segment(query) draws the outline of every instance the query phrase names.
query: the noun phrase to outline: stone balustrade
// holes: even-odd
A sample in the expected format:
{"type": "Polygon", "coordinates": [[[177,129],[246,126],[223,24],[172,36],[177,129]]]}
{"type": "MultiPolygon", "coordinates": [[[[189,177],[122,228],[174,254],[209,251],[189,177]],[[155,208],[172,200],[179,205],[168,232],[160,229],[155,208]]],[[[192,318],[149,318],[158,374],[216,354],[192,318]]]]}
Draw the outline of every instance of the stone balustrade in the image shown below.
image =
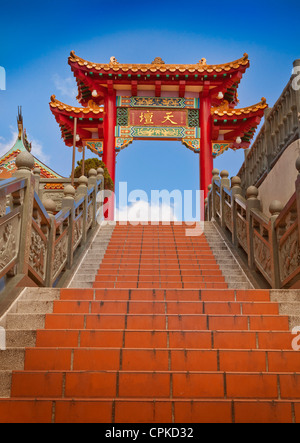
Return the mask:
{"type": "Polygon", "coordinates": [[[269,210],[271,216],[266,216],[261,210],[258,189],[254,186],[248,187],[244,198],[241,183],[241,178],[237,176],[229,180],[227,171],[222,171],[219,176],[219,171],[214,168],[212,183],[209,187],[209,192],[205,206],[206,220],[216,222],[225,233],[241,256],[246,254],[249,269],[258,271],[264,278],[271,288],[278,289],[295,287],[300,281],[300,161],[300,155],[295,165],[298,171],[298,178],[296,182],[296,191],[284,207],[278,200],[272,201],[269,210]]]}
{"type": "Polygon", "coordinates": [[[241,180],[241,186],[243,191],[252,185],[259,187],[262,182],[282,154],[291,143],[300,138],[300,123],[299,119],[300,113],[300,85],[298,80],[299,76],[300,59],[294,62],[294,71],[287,85],[279,98],[273,107],[265,110],[265,121],[251,148],[245,152],[245,160],[238,174],[241,180]]]}
{"type": "Polygon", "coordinates": [[[75,263],[79,258],[103,217],[102,201],[104,182],[103,169],[89,171],[89,178],[83,177],[76,180],[76,189],[70,185],[70,180],[58,180],[60,187],[60,195],[52,198],[52,192],[41,192],[41,182],[43,189],[45,181],[40,179],[40,173],[34,168],[34,158],[29,152],[22,152],[16,159],[17,170],[13,178],[1,182],[0,189],[0,279],[2,292],[0,296],[0,300],[7,288],[18,286],[26,278],[26,285],[30,282],[34,285],[45,287],[61,286],[72,272],[75,263]]]}

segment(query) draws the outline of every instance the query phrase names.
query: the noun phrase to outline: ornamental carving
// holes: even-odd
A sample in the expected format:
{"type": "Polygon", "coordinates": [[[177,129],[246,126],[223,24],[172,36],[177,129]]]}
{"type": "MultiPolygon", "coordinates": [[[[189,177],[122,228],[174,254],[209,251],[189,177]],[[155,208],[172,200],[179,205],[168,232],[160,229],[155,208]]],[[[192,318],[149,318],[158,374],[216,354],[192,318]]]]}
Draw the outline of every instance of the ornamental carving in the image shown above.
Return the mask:
{"type": "Polygon", "coordinates": [[[246,223],[243,219],[238,216],[237,216],[236,220],[237,238],[240,244],[247,253],[248,246],[247,248],[247,227],[246,223]]]}
{"type": "Polygon", "coordinates": [[[73,245],[73,250],[75,250],[80,242],[83,232],[83,225],[82,221],[83,221],[82,217],[80,217],[75,224],[74,228],[73,245]]]}
{"type": "Polygon", "coordinates": [[[46,197],[54,201],[56,205],[56,210],[59,211],[61,210],[62,205],[62,201],[64,197],[64,192],[44,192],[44,195],[48,196],[46,197]]]}
{"type": "Polygon", "coordinates": [[[55,279],[61,271],[65,265],[67,260],[68,248],[68,236],[64,235],[62,239],[58,242],[55,248],[54,254],[53,267],[53,278],[55,279]]]}
{"type": "Polygon", "coordinates": [[[31,242],[29,254],[29,264],[32,269],[43,279],[45,278],[46,260],[46,247],[44,242],[40,234],[33,228],[31,236],[31,242]]]}
{"type": "Polygon", "coordinates": [[[232,230],[232,215],[231,208],[225,201],[224,206],[224,220],[227,227],[228,227],[231,232],[232,230]]]}
{"type": "Polygon", "coordinates": [[[6,267],[10,265],[12,261],[16,258],[18,254],[19,232],[20,224],[18,218],[19,217],[15,217],[8,222],[0,227],[0,271],[3,271],[6,267]]]}
{"type": "Polygon", "coordinates": [[[269,278],[271,279],[271,257],[270,248],[256,235],[254,235],[253,243],[254,247],[254,256],[256,263],[260,265],[260,266],[269,278]]]}
{"type": "Polygon", "coordinates": [[[197,109],[189,109],[188,112],[188,126],[191,127],[199,127],[199,110],[197,109]]]}
{"type": "Polygon", "coordinates": [[[156,57],[152,63],[150,64],[158,64],[162,65],[160,64],[165,64],[165,63],[162,59],[161,57],[156,57]]]}
{"type": "Polygon", "coordinates": [[[220,216],[220,198],[219,194],[215,193],[214,196],[214,200],[215,210],[217,215],[220,216]]]}
{"type": "Polygon", "coordinates": [[[87,221],[87,227],[88,229],[91,225],[93,220],[93,203],[91,203],[88,208],[87,221]]]}
{"type": "Polygon", "coordinates": [[[117,110],[117,126],[128,126],[128,108],[123,107],[125,108],[118,107],[117,110]]]}
{"type": "Polygon", "coordinates": [[[6,197],[1,197],[0,200],[0,217],[4,216],[6,213],[6,197]]]}
{"type": "Polygon", "coordinates": [[[286,241],[282,244],[279,251],[280,261],[280,267],[281,277],[282,281],[289,277],[300,265],[300,255],[298,239],[298,231],[296,228],[291,235],[287,237],[286,241]]]}

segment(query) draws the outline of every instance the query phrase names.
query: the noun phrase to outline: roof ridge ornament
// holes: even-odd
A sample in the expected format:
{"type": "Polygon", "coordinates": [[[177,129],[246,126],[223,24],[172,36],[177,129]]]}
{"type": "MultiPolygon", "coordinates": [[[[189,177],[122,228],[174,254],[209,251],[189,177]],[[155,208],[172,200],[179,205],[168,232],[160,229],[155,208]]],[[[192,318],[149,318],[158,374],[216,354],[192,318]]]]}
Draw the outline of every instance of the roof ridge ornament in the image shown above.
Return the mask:
{"type": "Polygon", "coordinates": [[[18,114],[17,118],[18,132],[18,139],[23,141],[24,146],[28,152],[31,152],[32,146],[32,145],[28,140],[28,139],[25,127],[24,129],[22,110],[22,106],[18,106],[18,114]]]}
{"type": "Polygon", "coordinates": [[[88,103],[88,108],[89,108],[95,111],[99,110],[100,108],[93,100],[89,100],[88,103]]]}
{"type": "Polygon", "coordinates": [[[151,64],[164,65],[165,63],[162,59],[161,57],[157,57],[153,60],[151,64]]]}
{"type": "Polygon", "coordinates": [[[206,58],[202,58],[201,61],[200,59],[198,64],[203,66],[207,66],[207,59],[206,58]]]}
{"type": "Polygon", "coordinates": [[[119,63],[116,58],[117,57],[113,56],[110,58],[110,64],[119,64],[119,63]]]}

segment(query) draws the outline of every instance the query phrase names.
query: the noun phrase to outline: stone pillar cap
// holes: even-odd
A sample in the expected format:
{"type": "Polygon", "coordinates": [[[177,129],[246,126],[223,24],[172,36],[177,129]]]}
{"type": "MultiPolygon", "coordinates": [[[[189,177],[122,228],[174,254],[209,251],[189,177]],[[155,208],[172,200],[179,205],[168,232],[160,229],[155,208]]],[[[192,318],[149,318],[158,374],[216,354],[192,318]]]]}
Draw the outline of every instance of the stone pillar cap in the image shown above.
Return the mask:
{"type": "Polygon", "coordinates": [[[31,171],[34,167],[35,161],[33,155],[28,152],[29,151],[22,151],[16,158],[15,163],[18,169],[23,169],[31,171]]]}

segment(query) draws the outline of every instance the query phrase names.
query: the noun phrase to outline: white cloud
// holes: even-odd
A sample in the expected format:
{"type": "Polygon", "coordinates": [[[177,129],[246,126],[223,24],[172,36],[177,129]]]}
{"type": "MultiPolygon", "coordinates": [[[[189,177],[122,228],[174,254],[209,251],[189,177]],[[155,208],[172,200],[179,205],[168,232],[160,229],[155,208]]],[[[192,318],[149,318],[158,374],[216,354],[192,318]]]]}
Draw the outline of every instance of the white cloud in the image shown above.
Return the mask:
{"type": "Polygon", "coordinates": [[[133,221],[137,222],[148,221],[177,221],[174,211],[173,207],[165,204],[150,204],[149,202],[141,200],[125,207],[117,208],[116,213],[116,221],[133,221]]]}
{"type": "Polygon", "coordinates": [[[78,92],[75,79],[72,77],[62,78],[60,75],[56,74],[53,77],[53,79],[54,83],[57,90],[61,95],[70,99],[75,99],[78,93],[78,92]]]}
{"type": "Polygon", "coordinates": [[[37,140],[33,139],[31,140],[28,136],[29,142],[30,140],[32,144],[32,148],[31,152],[37,159],[41,161],[45,164],[47,165],[48,164],[50,160],[50,156],[49,155],[44,153],[42,144],[37,140]]]}
{"type": "MultiPolygon", "coordinates": [[[[43,147],[40,141],[31,138],[30,135],[27,135],[28,139],[32,144],[32,150],[31,152],[34,156],[47,165],[50,159],[49,155],[45,154],[43,151],[43,147]]],[[[17,140],[18,134],[13,127],[10,127],[11,132],[11,136],[9,140],[7,142],[1,135],[0,140],[0,156],[2,156],[8,152],[15,144],[17,140]]]]}
{"type": "Polygon", "coordinates": [[[0,156],[2,156],[8,152],[14,145],[17,139],[17,133],[13,128],[9,128],[11,129],[11,136],[9,140],[7,142],[4,137],[1,136],[0,139],[0,156]]]}

